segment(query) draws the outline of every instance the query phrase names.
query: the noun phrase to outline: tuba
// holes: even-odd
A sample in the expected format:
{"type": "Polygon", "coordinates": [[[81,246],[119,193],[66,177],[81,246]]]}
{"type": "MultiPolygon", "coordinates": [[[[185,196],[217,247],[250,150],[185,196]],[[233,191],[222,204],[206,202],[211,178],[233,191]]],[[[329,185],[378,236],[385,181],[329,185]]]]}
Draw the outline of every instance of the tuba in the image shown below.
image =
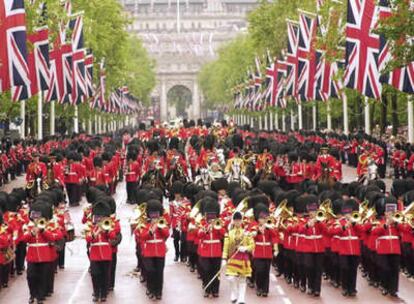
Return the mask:
{"type": "Polygon", "coordinates": [[[327,215],[326,211],[325,211],[321,209],[319,209],[316,213],[316,214],[315,218],[317,222],[322,222],[326,220],[327,219],[327,215]]]}

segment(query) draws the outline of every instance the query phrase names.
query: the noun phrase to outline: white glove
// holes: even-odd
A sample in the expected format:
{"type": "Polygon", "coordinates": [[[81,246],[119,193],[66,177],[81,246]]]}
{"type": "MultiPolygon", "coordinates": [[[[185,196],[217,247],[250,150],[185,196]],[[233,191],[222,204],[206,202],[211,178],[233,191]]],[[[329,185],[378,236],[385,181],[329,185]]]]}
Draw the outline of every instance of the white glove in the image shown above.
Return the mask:
{"type": "Polygon", "coordinates": [[[227,261],[223,259],[221,263],[221,267],[225,267],[227,263],[227,261]]]}
{"type": "Polygon", "coordinates": [[[243,253],[247,251],[247,248],[244,246],[240,246],[239,248],[239,252],[243,253]]]}
{"type": "Polygon", "coordinates": [[[278,251],[274,251],[273,254],[274,257],[277,257],[278,253],[278,251]]]}

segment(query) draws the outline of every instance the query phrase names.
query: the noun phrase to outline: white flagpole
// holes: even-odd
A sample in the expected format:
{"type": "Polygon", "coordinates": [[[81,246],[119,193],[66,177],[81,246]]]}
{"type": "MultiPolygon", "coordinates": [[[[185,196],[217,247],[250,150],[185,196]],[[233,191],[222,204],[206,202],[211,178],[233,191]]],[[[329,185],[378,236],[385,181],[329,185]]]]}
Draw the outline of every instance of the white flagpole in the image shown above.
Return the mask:
{"type": "Polygon", "coordinates": [[[303,127],[302,111],[302,105],[300,102],[298,105],[298,127],[300,131],[303,127]]]}
{"type": "Polygon", "coordinates": [[[25,109],[26,101],[24,100],[23,99],[20,103],[20,117],[22,120],[22,122],[20,128],[20,134],[22,139],[26,138],[25,137],[25,127],[26,123],[25,118],[25,109]]]}
{"type": "Polygon", "coordinates": [[[407,100],[408,119],[408,139],[409,143],[413,144],[414,142],[414,124],[413,103],[412,96],[410,95],[408,95],[407,100]]]}
{"type": "Polygon", "coordinates": [[[327,112],[327,127],[328,131],[331,131],[332,129],[332,124],[331,107],[329,99],[327,102],[326,100],[327,112]]]}
{"type": "Polygon", "coordinates": [[[88,120],[88,134],[92,134],[92,117],[89,117],[88,120]]]}
{"type": "Polygon", "coordinates": [[[273,119],[274,119],[272,110],[269,114],[269,128],[272,132],[274,129],[274,123],[273,119]]]}
{"type": "Polygon", "coordinates": [[[370,135],[371,133],[370,113],[370,111],[369,101],[368,97],[365,97],[365,106],[364,110],[365,118],[365,130],[366,134],[370,135]]]}
{"type": "Polygon", "coordinates": [[[43,138],[43,128],[42,121],[43,115],[42,110],[42,102],[43,100],[42,95],[42,91],[39,91],[38,96],[37,112],[38,116],[37,123],[38,121],[38,129],[37,136],[38,140],[42,140],[43,138]]]}
{"type": "Polygon", "coordinates": [[[268,114],[266,111],[264,114],[264,128],[267,132],[269,130],[268,125],[268,114]]]}
{"type": "Polygon", "coordinates": [[[348,112],[348,108],[347,97],[345,93],[345,92],[342,93],[343,111],[343,118],[344,134],[348,135],[349,133],[349,125],[348,112]]]}
{"type": "Polygon", "coordinates": [[[315,102],[312,107],[312,111],[313,125],[313,130],[316,130],[317,126],[316,115],[316,102],[315,102]]]}
{"type": "Polygon", "coordinates": [[[55,101],[52,100],[50,103],[50,135],[55,135],[55,101]]]}
{"type": "Polygon", "coordinates": [[[73,131],[76,133],[80,132],[79,131],[79,126],[78,109],[78,105],[75,105],[74,110],[75,111],[74,116],[73,123],[74,121],[74,126],[73,131]]]}
{"type": "Polygon", "coordinates": [[[294,114],[293,109],[292,108],[290,112],[291,120],[291,130],[295,130],[294,114]]]}
{"type": "Polygon", "coordinates": [[[285,132],[286,130],[286,116],[285,111],[283,111],[282,116],[282,131],[285,132]]]}
{"type": "Polygon", "coordinates": [[[259,118],[259,130],[263,130],[263,126],[262,115],[260,115],[259,118]]]}
{"type": "Polygon", "coordinates": [[[279,131],[279,119],[278,112],[276,112],[275,115],[275,121],[274,119],[275,126],[275,130],[279,131]]]}

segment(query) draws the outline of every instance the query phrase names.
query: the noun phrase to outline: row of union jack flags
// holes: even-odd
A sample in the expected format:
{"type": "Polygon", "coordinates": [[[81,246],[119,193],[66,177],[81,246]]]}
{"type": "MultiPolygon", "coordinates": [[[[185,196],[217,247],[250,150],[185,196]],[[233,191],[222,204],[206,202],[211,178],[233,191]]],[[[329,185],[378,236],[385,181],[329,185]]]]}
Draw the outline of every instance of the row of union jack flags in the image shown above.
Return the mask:
{"type": "MultiPolygon", "coordinates": [[[[71,0],[65,0],[62,4],[69,20],[66,24],[62,21],[60,25],[60,30],[54,43],[50,43],[50,33],[46,26],[36,28],[33,33],[28,34],[26,30],[26,16],[24,0],[0,0],[0,93],[10,91],[13,101],[25,100],[42,92],[46,102],[54,101],[76,105],[83,102],[89,102],[92,107],[112,113],[131,113],[138,110],[137,100],[124,89],[118,89],[110,94],[110,98],[106,99],[105,84],[105,75],[103,63],[100,67],[99,83],[96,89],[93,80],[93,68],[94,58],[92,52],[85,48],[83,30],[83,17],[82,13],[72,14],[71,0]]],[[[42,11],[46,9],[45,5],[41,7],[42,11]]]]}
{"type": "MultiPolygon", "coordinates": [[[[347,16],[345,25],[341,24],[343,20],[338,20],[338,24],[331,24],[331,26],[341,27],[345,26],[346,41],[345,46],[345,58],[334,62],[326,60],[325,51],[316,48],[316,40],[318,35],[325,35],[328,29],[324,26],[320,15],[299,11],[299,21],[287,20],[287,47],[278,58],[271,58],[270,54],[266,54],[266,74],[261,76],[259,57],[255,58],[255,69],[248,69],[246,81],[233,89],[235,108],[253,111],[261,111],[268,107],[286,107],[288,100],[294,100],[298,103],[315,100],[326,101],[330,98],[341,98],[344,87],[356,90],[365,96],[380,100],[383,83],[388,84],[403,92],[410,94],[414,94],[414,62],[405,67],[396,69],[391,72],[385,72],[387,64],[393,59],[389,48],[389,44],[385,37],[375,33],[379,20],[387,18],[392,15],[389,0],[347,0],[347,16]],[[343,69],[343,73],[338,72],[343,69]]],[[[316,0],[316,8],[318,13],[325,0],[316,0]]]]}

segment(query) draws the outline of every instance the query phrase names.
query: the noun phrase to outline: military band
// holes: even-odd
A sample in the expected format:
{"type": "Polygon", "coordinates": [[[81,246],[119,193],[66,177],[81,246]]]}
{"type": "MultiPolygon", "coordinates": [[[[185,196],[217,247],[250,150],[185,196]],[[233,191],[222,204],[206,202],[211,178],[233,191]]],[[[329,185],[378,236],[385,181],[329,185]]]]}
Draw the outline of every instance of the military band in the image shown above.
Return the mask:
{"type": "Polygon", "coordinates": [[[399,273],[414,277],[414,182],[412,178],[414,155],[396,143],[394,151],[389,151],[375,138],[359,133],[349,136],[309,131],[292,132],[256,131],[224,122],[217,124],[184,121],[180,128],[168,128],[155,125],[148,129],[142,123],[137,130],[125,129],[113,134],[97,136],[77,135],[72,138],[49,138],[41,142],[31,141],[10,143],[0,155],[2,182],[7,182],[25,171],[26,188],[16,188],[10,193],[0,192],[0,287],[7,288],[11,276],[22,275],[26,271],[31,303],[42,303],[53,294],[55,273],[65,269],[66,243],[75,240],[74,224],[70,216],[70,208],[83,204],[83,227],[77,236],[83,238],[90,265],[89,269],[93,288],[92,302],[104,302],[115,287],[117,262],[124,258],[117,251],[122,240],[121,223],[116,214],[116,201],[112,198],[120,181],[125,180],[126,202],[132,209],[129,222],[137,259],[131,264],[150,300],[161,300],[163,296],[164,274],[168,238],[172,238],[174,261],[199,276],[200,294],[207,299],[220,297],[220,276],[229,280],[231,289],[230,298],[231,303],[246,303],[247,286],[253,288],[257,297],[268,297],[271,285],[270,274],[274,271],[278,278],[311,297],[323,295],[322,281],[326,280],[346,297],[356,297],[358,269],[373,288],[378,288],[383,295],[398,296],[399,273]],[[358,168],[354,183],[342,183],[342,167],[344,163],[358,168]],[[395,177],[390,190],[381,179],[385,176],[388,153],[395,177]]]}

